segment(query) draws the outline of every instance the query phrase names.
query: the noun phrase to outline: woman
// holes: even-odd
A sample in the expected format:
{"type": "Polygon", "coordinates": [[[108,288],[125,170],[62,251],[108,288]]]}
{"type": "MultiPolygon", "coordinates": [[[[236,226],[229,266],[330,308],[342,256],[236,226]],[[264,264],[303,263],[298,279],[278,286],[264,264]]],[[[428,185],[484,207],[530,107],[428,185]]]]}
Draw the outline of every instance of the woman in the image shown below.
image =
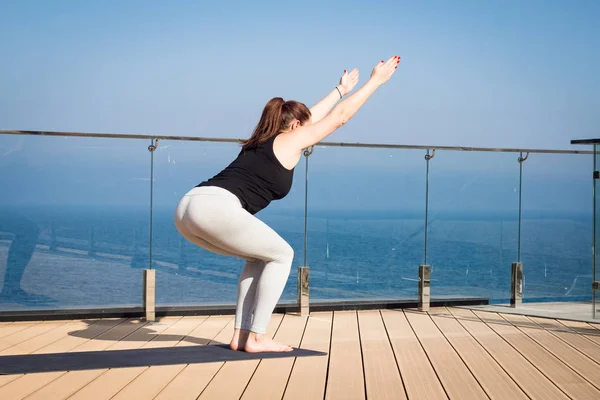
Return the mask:
{"type": "Polygon", "coordinates": [[[382,61],[375,66],[367,83],[329,112],[335,103],[354,88],[358,80],[358,71],[344,72],[339,84],[330,94],[309,110],[304,104],[294,101],[285,101],[279,97],[271,99],[265,106],[260,120],[251,137],[243,142],[242,150],[234,161],[216,176],[201,183],[186,194],[180,202],[175,213],[175,224],[178,230],[187,240],[214,253],[246,259],[238,284],[238,295],[233,338],[230,344],[231,349],[252,352],[284,352],[293,350],[290,346],[277,343],[265,335],[271,315],[283,291],[289,275],[294,255],[292,247],[273,230],[254,215],[274,200],[283,199],[291,189],[294,169],[300,158],[303,150],[316,144],[346,123],[378,88],[390,79],[400,62],[400,57],[394,56],[386,62],[382,61]]]}

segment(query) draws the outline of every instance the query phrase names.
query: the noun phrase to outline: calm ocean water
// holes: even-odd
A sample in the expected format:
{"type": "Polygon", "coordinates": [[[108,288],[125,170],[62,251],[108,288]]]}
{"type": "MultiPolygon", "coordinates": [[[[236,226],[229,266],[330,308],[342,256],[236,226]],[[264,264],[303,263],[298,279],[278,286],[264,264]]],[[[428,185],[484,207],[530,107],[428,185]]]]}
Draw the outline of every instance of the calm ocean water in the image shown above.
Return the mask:
{"type": "MultiPolygon", "coordinates": [[[[142,269],[148,267],[149,241],[149,217],[147,209],[115,207],[46,207],[4,208],[0,220],[0,277],[5,286],[19,287],[24,291],[11,295],[6,289],[0,300],[0,309],[138,306],[142,301],[142,269]],[[35,251],[19,281],[6,282],[15,273],[6,274],[7,265],[24,265],[23,254],[18,254],[7,264],[7,251],[15,237],[23,243],[36,243],[35,251]],[[26,229],[28,224],[39,229],[26,229]]],[[[422,213],[404,213],[381,211],[313,211],[309,212],[306,263],[311,269],[311,300],[328,299],[416,298],[418,266],[424,262],[424,222],[422,213]]],[[[518,225],[514,214],[462,213],[430,214],[426,262],[432,266],[432,297],[453,296],[484,296],[495,302],[506,302],[509,297],[511,263],[517,260],[518,225]]],[[[524,298],[528,300],[591,300],[591,266],[592,214],[524,214],[522,225],[521,257],[525,271],[524,298]]],[[[243,265],[242,260],[211,254],[183,240],[172,225],[172,208],[155,209],[153,216],[152,265],[157,271],[157,305],[188,305],[230,303],[235,301],[237,276],[243,265]]],[[[294,301],[296,294],[296,268],[304,264],[304,221],[302,214],[278,211],[259,215],[295,248],[295,259],[282,301],[294,301]]]]}

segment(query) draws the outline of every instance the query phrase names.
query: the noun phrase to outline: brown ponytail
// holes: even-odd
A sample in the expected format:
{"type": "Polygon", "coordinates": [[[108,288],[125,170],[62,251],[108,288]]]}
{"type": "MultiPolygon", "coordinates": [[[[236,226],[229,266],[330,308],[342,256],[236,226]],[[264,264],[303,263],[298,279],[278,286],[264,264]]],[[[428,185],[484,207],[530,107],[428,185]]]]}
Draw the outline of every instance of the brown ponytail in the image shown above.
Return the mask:
{"type": "Polygon", "coordinates": [[[311,115],[310,110],[302,103],[295,101],[285,101],[280,97],[275,97],[268,101],[264,108],[261,117],[250,138],[241,142],[244,150],[255,148],[261,143],[267,140],[280,131],[287,129],[293,119],[297,119],[303,124],[310,119],[311,115]]]}

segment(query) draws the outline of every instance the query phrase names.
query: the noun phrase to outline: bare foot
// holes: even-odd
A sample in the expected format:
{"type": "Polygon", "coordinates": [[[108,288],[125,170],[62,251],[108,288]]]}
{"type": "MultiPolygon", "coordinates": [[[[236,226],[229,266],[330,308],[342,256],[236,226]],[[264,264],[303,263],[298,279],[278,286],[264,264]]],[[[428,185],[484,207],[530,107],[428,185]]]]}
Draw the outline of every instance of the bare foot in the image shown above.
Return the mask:
{"type": "Polygon", "coordinates": [[[293,351],[293,347],[279,343],[274,341],[267,336],[253,333],[249,337],[246,343],[245,347],[245,351],[250,353],[271,352],[289,352],[293,351]]]}
{"type": "Polygon", "coordinates": [[[235,328],[233,337],[230,343],[230,348],[235,351],[238,350],[244,350],[247,341],[249,336],[250,331],[248,330],[244,330],[236,329],[235,328]]]}

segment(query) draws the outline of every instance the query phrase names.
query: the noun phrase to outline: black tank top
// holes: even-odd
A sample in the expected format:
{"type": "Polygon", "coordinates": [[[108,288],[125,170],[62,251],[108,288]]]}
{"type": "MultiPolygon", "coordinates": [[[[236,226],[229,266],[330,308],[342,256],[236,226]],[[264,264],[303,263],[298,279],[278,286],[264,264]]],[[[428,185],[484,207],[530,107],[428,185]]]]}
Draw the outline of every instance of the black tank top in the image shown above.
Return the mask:
{"type": "Polygon", "coordinates": [[[242,205],[249,213],[255,214],[266,207],[272,201],[284,198],[289,192],[292,186],[294,169],[289,170],[284,167],[275,156],[273,149],[273,144],[277,134],[253,149],[241,150],[236,159],[222,171],[213,177],[197,185],[197,187],[206,186],[215,186],[223,188],[233,193],[239,198],[242,205]]]}

